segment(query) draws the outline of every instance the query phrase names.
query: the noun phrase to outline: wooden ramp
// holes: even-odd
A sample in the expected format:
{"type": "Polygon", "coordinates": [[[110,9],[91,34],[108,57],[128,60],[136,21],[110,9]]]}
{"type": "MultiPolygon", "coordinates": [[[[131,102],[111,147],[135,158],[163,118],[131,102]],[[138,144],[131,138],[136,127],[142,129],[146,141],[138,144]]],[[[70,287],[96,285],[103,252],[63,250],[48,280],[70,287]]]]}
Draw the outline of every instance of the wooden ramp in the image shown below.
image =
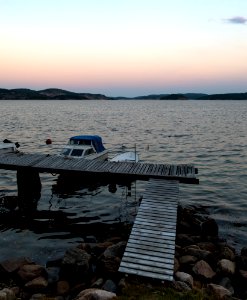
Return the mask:
{"type": "Polygon", "coordinates": [[[163,280],[173,281],[175,245],[176,232],[177,210],[179,191],[179,186],[178,181],[173,181],[157,179],[150,179],[148,183],[131,232],[120,266],[119,271],[124,273],[131,274],[163,280]]]}

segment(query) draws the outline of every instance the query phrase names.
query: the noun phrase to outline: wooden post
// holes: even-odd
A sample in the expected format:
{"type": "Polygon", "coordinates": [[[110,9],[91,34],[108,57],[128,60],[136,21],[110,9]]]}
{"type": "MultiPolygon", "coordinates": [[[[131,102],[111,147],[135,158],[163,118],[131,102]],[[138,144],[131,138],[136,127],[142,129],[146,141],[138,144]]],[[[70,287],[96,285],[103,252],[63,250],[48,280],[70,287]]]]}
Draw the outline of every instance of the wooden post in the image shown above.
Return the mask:
{"type": "Polygon", "coordinates": [[[18,203],[19,209],[24,211],[24,210],[29,212],[35,210],[37,207],[37,203],[40,198],[41,194],[41,187],[42,187],[40,179],[39,174],[38,172],[31,169],[21,169],[17,170],[17,175],[18,197],[18,203]]]}

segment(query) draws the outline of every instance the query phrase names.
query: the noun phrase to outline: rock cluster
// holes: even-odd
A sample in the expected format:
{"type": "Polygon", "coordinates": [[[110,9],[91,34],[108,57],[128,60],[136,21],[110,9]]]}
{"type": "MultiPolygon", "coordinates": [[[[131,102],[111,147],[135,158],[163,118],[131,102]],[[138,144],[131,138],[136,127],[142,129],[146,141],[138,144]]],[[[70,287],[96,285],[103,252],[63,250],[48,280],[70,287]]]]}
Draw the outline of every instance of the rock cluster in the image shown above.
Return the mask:
{"type": "MultiPolygon", "coordinates": [[[[4,261],[0,263],[0,300],[25,299],[38,300],[51,299],[64,300],[74,299],[78,300],[89,299],[115,299],[134,277],[129,276],[127,280],[124,275],[118,272],[119,265],[126,246],[127,240],[120,236],[98,243],[83,243],[67,250],[61,258],[55,261],[48,261],[46,266],[42,266],[26,258],[22,258],[4,261]]],[[[246,299],[247,295],[247,248],[243,248],[240,254],[236,253],[234,249],[218,237],[218,227],[215,221],[202,214],[198,215],[198,210],[194,208],[183,208],[179,207],[178,214],[177,232],[174,271],[174,278],[173,282],[158,283],[162,286],[171,287],[179,291],[202,290],[218,299],[246,299]]]]}
{"type": "Polygon", "coordinates": [[[76,299],[80,300],[87,299],[112,299],[116,297],[116,292],[119,292],[121,285],[121,279],[124,275],[118,273],[119,265],[127,242],[121,241],[118,237],[102,243],[85,243],[81,244],[76,247],[68,249],[61,259],[47,262],[46,267],[39,265],[27,258],[22,258],[4,261],[0,263],[0,275],[1,285],[5,286],[0,292],[0,300],[24,299],[41,300],[48,298],[60,300],[67,299],[76,299]]]}
{"type": "Polygon", "coordinates": [[[214,220],[202,214],[197,214],[196,208],[183,208],[179,207],[176,244],[174,277],[176,281],[173,282],[174,286],[182,286],[178,283],[183,283],[183,290],[196,289],[202,289],[218,299],[223,299],[227,297],[233,297],[242,299],[246,299],[247,295],[247,248],[242,249],[241,254],[237,254],[232,247],[218,237],[218,226],[214,220]]]}

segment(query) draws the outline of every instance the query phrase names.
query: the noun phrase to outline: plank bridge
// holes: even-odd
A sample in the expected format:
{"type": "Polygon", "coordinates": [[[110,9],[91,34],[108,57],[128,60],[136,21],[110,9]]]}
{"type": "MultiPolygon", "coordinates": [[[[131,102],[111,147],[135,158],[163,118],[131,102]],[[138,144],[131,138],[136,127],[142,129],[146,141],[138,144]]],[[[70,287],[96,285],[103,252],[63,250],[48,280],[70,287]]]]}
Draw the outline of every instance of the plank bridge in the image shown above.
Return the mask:
{"type": "Polygon", "coordinates": [[[172,281],[173,279],[174,260],[176,232],[177,210],[179,191],[179,186],[178,181],[174,181],[155,179],[150,179],[144,192],[142,201],[137,214],[120,266],[119,271],[125,273],[158,279],[172,281]]]}

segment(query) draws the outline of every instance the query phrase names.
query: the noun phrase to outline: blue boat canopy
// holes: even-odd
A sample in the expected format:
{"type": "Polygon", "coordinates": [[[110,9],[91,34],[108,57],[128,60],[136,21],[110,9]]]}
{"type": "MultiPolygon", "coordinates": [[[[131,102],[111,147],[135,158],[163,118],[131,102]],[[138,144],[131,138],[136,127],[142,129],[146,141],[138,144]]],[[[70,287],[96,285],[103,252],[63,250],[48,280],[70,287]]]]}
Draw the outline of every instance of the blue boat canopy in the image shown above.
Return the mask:
{"type": "Polygon", "coordinates": [[[82,135],[78,136],[75,136],[70,138],[70,144],[87,145],[91,145],[92,143],[97,153],[99,153],[105,150],[105,147],[103,146],[102,139],[100,136],[94,135],[82,135]]]}

